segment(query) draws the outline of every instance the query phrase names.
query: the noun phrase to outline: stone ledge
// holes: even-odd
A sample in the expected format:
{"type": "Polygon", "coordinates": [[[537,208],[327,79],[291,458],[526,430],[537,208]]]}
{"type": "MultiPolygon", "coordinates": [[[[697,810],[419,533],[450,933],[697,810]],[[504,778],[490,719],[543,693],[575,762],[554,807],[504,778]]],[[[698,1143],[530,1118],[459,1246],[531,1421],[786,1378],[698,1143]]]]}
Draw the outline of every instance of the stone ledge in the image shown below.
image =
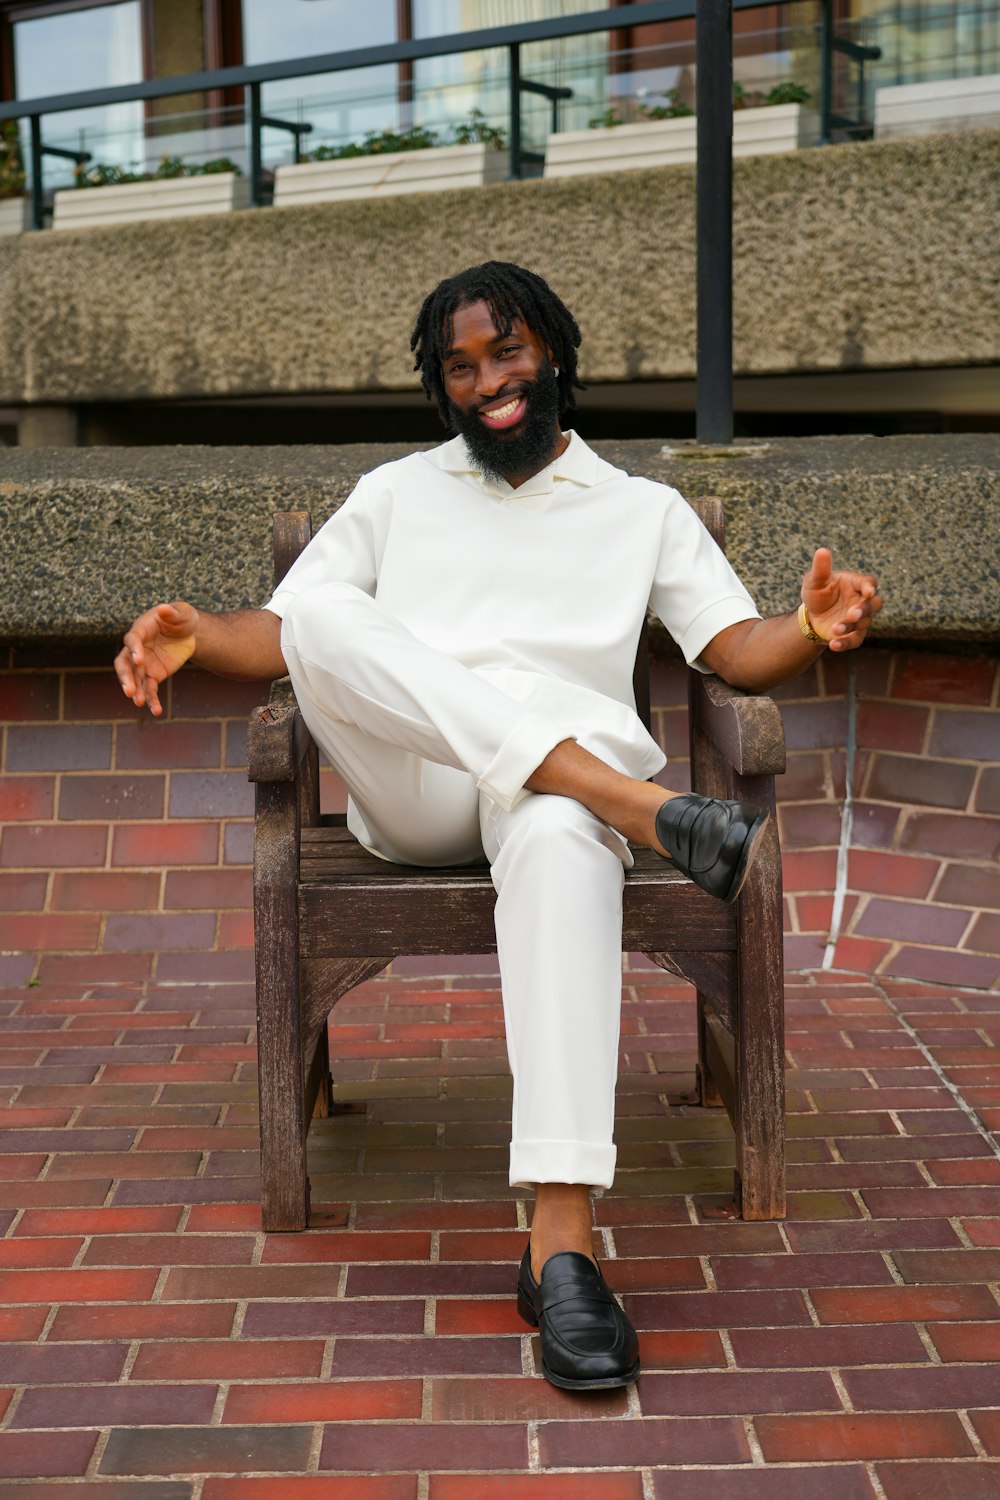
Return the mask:
{"type": "MultiPolygon", "coordinates": [[[[142,609],[164,598],[184,597],[213,610],[257,605],[269,595],[270,516],[276,509],[309,509],[317,526],[345,499],[361,473],[410,450],[401,444],[276,448],[12,449],[0,455],[0,639],[42,643],[112,637],[142,609]]],[[[610,462],[674,485],[687,495],[717,494],[726,504],[730,556],[765,614],[787,611],[798,598],[798,582],[816,545],[831,545],[836,563],[877,572],[886,598],[878,633],[888,639],[995,641],[1000,637],[1000,582],[995,543],[1000,482],[1000,435],[971,434],[888,438],[847,437],[779,440],[752,456],[705,457],[687,449],[665,454],[659,441],[599,442],[594,446],[610,462]]]]}

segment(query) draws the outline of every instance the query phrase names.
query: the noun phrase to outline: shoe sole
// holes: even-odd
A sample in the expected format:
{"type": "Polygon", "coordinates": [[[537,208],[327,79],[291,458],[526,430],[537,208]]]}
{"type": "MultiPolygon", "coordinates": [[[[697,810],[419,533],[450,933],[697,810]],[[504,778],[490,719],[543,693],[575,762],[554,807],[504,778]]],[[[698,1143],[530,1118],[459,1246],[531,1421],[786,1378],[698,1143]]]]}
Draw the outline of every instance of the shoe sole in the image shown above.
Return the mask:
{"type": "MultiPolygon", "coordinates": [[[[596,1390],[617,1388],[629,1385],[637,1379],[640,1372],[640,1361],[636,1361],[633,1367],[622,1375],[593,1380],[572,1380],[557,1374],[549,1369],[543,1360],[542,1365],[542,1374],[550,1383],[559,1388],[570,1390],[596,1390]]],[[[531,1302],[526,1293],[519,1286],[517,1296],[517,1306],[519,1314],[526,1323],[533,1327],[538,1327],[538,1320],[531,1302]]]]}
{"type": "Polygon", "coordinates": [[[739,894],[747,878],[758,851],[760,843],[770,820],[770,812],[764,811],[757,815],[746,838],[729,890],[722,899],[727,903],[733,902],[739,894]]]}

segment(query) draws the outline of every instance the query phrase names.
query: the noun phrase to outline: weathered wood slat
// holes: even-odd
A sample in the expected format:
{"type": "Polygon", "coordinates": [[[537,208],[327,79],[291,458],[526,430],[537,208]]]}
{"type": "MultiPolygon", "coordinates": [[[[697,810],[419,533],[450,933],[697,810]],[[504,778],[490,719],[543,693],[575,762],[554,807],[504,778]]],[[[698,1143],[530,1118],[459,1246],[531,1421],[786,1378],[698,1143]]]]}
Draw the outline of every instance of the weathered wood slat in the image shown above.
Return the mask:
{"type": "Polygon", "coordinates": [[[730,765],[741,775],[774,775],[784,771],[786,762],[783,728],[780,712],[773,700],[765,696],[748,695],[715,677],[697,674],[698,680],[694,686],[694,693],[701,698],[700,728],[721,751],[730,765]]]}
{"type": "Polygon", "coordinates": [[[315,749],[298,709],[294,707],[273,707],[269,705],[252,710],[248,730],[248,779],[253,783],[288,782],[295,780],[302,762],[315,749]]]}
{"type": "Polygon", "coordinates": [[[682,951],[675,954],[647,952],[646,956],[659,966],[694,984],[701,996],[730,1034],[736,1034],[736,990],[737,970],[735,952],[682,951]]]}
{"type": "Polygon", "coordinates": [[[305,1026],[310,1030],[325,1026],[326,1020],[338,1000],[349,991],[384,970],[393,959],[391,955],[378,957],[367,956],[347,958],[309,959],[302,962],[302,1010],[305,1026]]]}
{"type": "Polygon", "coordinates": [[[733,1037],[728,1034],[715,1016],[710,1013],[705,1014],[705,1052],[712,1080],[731,1120],[737,1109],[737,1076],[736,1045],[733,1037]]]}

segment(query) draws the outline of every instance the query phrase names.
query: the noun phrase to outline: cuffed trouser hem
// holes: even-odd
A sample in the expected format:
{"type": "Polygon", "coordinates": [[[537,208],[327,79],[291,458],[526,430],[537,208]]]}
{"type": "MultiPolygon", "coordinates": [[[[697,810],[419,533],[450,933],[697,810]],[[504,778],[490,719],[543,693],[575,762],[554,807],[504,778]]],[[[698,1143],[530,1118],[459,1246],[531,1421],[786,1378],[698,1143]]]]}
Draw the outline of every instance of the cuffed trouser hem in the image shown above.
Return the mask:
{"type": "Polygon", "coordinates": [[[514,1140],[510,1150],[510,1186],[527,1187],[539,1183],[555,1182],[569,1184],[584,1184],[594,1188],[610,1188],[613,1181],[617,1154],[615,1146],[575,1141],[551,1140],[514,1140]]]}
{"type": "Polygon", "coordinates": [[[477,781],[477,787],[505,810],[510,811],[529,794],[523,785],[556,745],[573,736],[544,716],[532,714],[524,719],[507,735],[493,759],[477,781]]]}

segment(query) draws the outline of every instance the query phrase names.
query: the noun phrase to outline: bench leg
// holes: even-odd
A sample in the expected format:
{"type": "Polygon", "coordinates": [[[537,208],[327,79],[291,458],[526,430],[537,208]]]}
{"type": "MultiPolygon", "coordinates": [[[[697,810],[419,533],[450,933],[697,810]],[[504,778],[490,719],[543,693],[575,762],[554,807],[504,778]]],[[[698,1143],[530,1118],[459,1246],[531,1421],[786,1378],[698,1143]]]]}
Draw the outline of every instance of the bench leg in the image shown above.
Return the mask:
{"type": "Polygon", "coordinates": [[[713,1076],[707,1055],[706,1040],[707,1027],[706,1016],[706,1000],[700,989],[696,994],[697,1016],[697,1039],[698,1049],[696,1073],[696,1088],[697,1102],[704,1107],[715,1108],[724,1106],[724,1100],[713,1076]]]}
{"type": "MultiPolygon", "coordinates": [[[[771,1220],[785,1217],[784,1054],[782,912],[780,853],[772,800],[772,817],[762,848],[737,903],[738,1007],[737,1011],[735,1115],[736,1149],[736,1194],[744,1220],[771,1220]]],[[[760,785],[766,779],[735,777],[734,796],[757,804],[768,800],[760,785]]]]}

